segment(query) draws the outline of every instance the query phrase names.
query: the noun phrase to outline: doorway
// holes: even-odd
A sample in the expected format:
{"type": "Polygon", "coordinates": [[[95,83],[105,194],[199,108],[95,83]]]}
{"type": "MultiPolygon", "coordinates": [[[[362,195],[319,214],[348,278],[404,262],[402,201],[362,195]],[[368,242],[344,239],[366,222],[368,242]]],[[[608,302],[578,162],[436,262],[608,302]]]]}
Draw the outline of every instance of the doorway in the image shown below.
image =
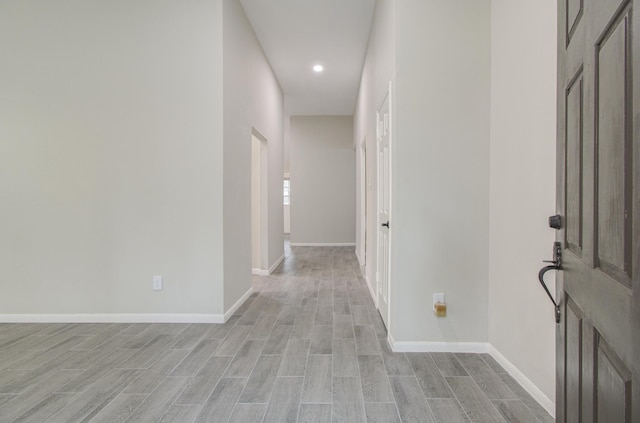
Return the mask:
{"type": "Polygon", "coordinates": [[[366,255],[367,233],[367,177],[366,142],[366,138],[362,140],[362,141],[359,151],[360,173],[360,234],[359,247],[356,253],[359,260],[359,264],[366,278],[366,255]]]}
{"type": "Polygon", "coordinates": [[[268,269],[267,261],[268,255],[267,249],[268,243],[267,208],[268,192],[268,165],[267,142],[265,138],[258,132],[254,129],[252,132],[251,143],[251,238],[252,274],[268,274],[268,269]]]}
{"type": "Polygon", "coordinates": [[[390,102],[391,86],[377,112],[376,122],[378,163],[377,162],[378,180],[378,222],[377,263],[378,268],[377,275],[377,298],[378,308],[385,325],[389,330],[390,310],[390,301],[389,297],[390,289],[391,259],[390,251],[391,247],[391,152],[390,144],[391,140],[391,129],[390,102]]]}

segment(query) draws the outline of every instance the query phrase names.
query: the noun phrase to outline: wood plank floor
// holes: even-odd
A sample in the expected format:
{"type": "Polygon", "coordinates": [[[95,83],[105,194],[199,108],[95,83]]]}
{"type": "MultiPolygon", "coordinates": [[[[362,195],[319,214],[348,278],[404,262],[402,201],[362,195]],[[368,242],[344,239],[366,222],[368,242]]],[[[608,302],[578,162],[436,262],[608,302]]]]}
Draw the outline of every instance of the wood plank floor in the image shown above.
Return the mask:
{"type": "Polygon", "coordinates": [[[488,355],[437,353],[393,353],[385,340],[386,332],[359,271],[353,248],[339,247],[287,247],[287,258],[275,274],[268,277],[254,277],[254,293],[224,325],[204,324],[0,324],[0,422],[70,423],[75,422],[180,422],[304,423],[483,422],[554,422],[550,416],[488,355]]]}

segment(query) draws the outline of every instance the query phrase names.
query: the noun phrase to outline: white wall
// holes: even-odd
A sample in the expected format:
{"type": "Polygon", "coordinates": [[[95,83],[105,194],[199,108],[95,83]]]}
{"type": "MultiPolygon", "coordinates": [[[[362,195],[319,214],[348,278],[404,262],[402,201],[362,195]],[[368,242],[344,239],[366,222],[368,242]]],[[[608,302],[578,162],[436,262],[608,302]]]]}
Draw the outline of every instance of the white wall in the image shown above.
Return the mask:
{"type": "MultiPolygon", "coordinates": [[[[367,279],[375,290],[376,256],[376,170],[375,113],[386,93],[389,81],[393,84],[392,102],[393,215],[392,255],[393,259],[391,333],[396,342],[487,341],[489,163],[490,10],[488,1],[415,1],[406,2],[378,1],[362,77],[357,107],[354,117],[354,144],[366,142],[368,171],[367,178],[367,279]],[[449,306],[448,319],[436,319],[431,312],[431,295],[435,292],[445,292],[449,306]]],[[[356,249],[361,253],[364,247],[359,244],[356,249]]]]}
{"type": "Polygon", "coordinates": [[[407,0],[396,4],[396,87],[392,155],[393,165],[391,313],[391,334],[396,341],[488,341],[489,155],[490,61],[490,0],[407,0]],[[432,312],[432,293],[445,293],[448,309],[446,319],[437,319],[432,312]]]}
{"type": "Polygon", "coordinates": [[[0,313],[222,313],[222,255],[222,63],[221,2],[188,0],[177,3],[142,0],[134,2],[94,2],[64,0],[56,1],[0,1],[0,85],[0,258],[0,313]],[[165,290],[153,293],[151,283],[153,274],[163,274],[165,290]]]}
{"type": "Polygon", "coordinates": [[[171,2],[143,0],[132,3],[90,3],[74,0],[0,3],[0,80],[4,81],[0,101],[0,226],[0,254],[3,264],[0,273],[0,309],[3,314],[199,314],[221,316],[250,289],[250,146],[252,126],[269,138],[269,188],[274,194],[269,200],[269,263],[275,263],[283,254],[281,182],[283,95],[237,0],[224,0],[171,2]],[[152,275],[164,275],[164,291],[151,291],[152,275]]]}
{"type": "MultiPolygon", "coordinates": [[[[354,145],[366,142],[368,159],[375,172],[375,113],[390,79],[395,85],[393,112],[394,196],[392,221],[394,269],[392,301],[391,334],[395,341],[417,343],[426,349],[432,341],[488,341],[553,401],[555,372],[553,311],[535,277],[543,259],[550,258],[554,232],[546,228],[546,218],[555,211],[555,72],[556,22],[555,1],[536,2],[493,0],[452,2],[441,0],[395,2],[380,0],[377,5],[354,118],[354,145]],[[431,293],[445,292],[449,306],[447,319],[435,319],[430,312],[431,293]]],[[[367,278],[375,284],[375,174],[369,173],[368,229],[372,235],[367,238],[367,278]]],[[[359,243],[356,248],[360,255],[364,247],[359,243]]],[[[358,204],[359,220],[363,205],[358,204]]]]}
{"type": "Polygon", "coordinates": [[[238,0],[224,0],[223,6],[224,18],[224,55],[224,179],[224,288],[225,310],[229,309],[237,300],[251,288],[251,228],[250,224],[251,204],[251,137],[254,128],[267,140],[268,170],[268,208],[267,212],[268,230],[267,269],[276,263],[284,254],[282,191],[283,159],[283,95],[278,83],[238,0]]]}
{"type": "Polygon", "coordinates": [[[555,232],[547,226],[547,216],[555,214],[556,62],[556,2],[551,0],[531,2],[524,0],[492,0],[492,75],[490,252],[489,329],[489,341],[508,359],[513,363],[551,399],[555,400],[555,324],[552,305],[537,281],[537,272],[542,265],[541,260],[550,259],[555,232]]]}
{"type": "Polygon", "coordinates": [[[355,244],[355,154],[352,141],[353,133],[353,121],[351,116],[292,116],[290,121],[291,145],[291,244],[355,244]]]}
{"type": "Polygon", "coordinates": [[[361,185],[359,179],[356,185],[357,192],[356,237],[356,250],[362,264],[366,261],[365,277],[375,292],[375,279],[377,260],[376,253],[377,219],[376,215],[377,195],[376,110],[381,105],[388,88],[390,80],[395,82],[395,3],[391,0],[378,0],[376,3],[370,36],[359,89],[356,108],[354,112],[354,144],[358,150],[365,144],[366,150],[366,163],[362,162],[360,154],[356,154],[356,175],[360,178],[362,167],[367,166],[367,176],[365,186],[367,190],[366,197],[366,205],[361,204],[361,185]],[[362,242],[363,236],[361,229],[363,225],[366,229],[366,247],[362,242]],[[368,209],[364,226],[362,220],[364,208],[368,209]]]}

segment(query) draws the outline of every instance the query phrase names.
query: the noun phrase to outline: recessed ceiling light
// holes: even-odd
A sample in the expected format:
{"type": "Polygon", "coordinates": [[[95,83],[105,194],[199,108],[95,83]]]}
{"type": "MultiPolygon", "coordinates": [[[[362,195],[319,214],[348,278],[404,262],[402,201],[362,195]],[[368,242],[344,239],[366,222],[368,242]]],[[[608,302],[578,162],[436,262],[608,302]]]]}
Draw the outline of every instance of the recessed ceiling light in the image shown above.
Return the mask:
{"type": "Polygon", "coordinates": [[[322,72],[324,68],[323,67],[322,65],[315,65],[313,68],[314,71],[317,72],[322,72]]]}

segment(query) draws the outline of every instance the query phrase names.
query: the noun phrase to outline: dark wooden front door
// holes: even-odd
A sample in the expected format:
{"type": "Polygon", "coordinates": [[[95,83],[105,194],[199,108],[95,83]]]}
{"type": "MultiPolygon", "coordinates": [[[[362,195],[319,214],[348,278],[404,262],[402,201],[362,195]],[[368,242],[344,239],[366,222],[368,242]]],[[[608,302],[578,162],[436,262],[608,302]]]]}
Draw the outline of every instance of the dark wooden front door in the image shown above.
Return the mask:
{"type": "Polygon", "coordinates": [[[562,245],[563,269],[558,275],[556,294],[561,301],[562,317],[557,329],[557,422],[640,422],[639,370],[640,366],[640,300],[640,249],[640,112],[640,0],[558,0],[558,160],[557,211],[564,219],[557,239],[562,245]]]}

